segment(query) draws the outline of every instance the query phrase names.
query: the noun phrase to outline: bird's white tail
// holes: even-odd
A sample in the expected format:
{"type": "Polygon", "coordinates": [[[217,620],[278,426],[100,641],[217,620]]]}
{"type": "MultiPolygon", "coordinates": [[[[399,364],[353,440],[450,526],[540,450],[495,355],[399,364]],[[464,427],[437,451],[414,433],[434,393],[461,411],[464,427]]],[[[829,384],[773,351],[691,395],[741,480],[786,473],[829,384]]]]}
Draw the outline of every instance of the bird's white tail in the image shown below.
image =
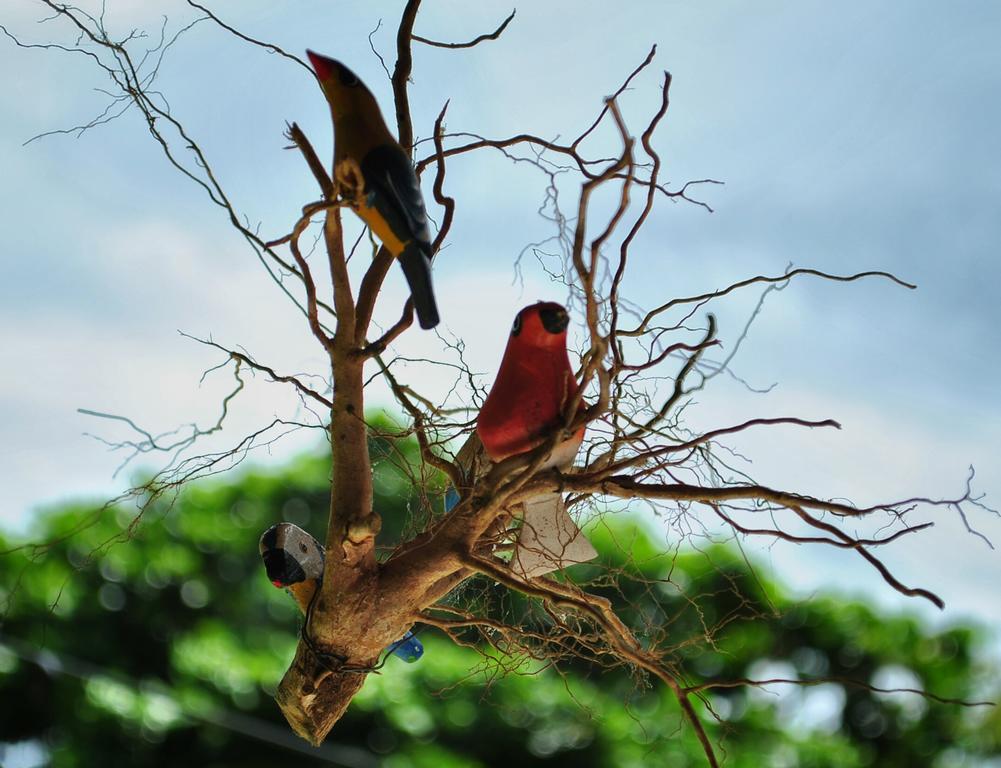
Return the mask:
{"type": "Polygon", "coordinates": [[[597,552],[568,514],[562,495],[554,492],[525,502],[523,519],[514,556],[510,564],[514,571],[526,578],[538,576],[591,560],[597,556],[597,552]]]}

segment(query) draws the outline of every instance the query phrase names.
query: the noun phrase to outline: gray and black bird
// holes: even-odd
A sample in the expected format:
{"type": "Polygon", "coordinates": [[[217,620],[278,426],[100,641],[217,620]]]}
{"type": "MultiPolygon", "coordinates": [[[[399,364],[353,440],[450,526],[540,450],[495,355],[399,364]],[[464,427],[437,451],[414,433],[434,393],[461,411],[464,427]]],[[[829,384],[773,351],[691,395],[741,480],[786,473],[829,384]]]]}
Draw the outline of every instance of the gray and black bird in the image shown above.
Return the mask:
{"type": "MultiPolygon", "coordinates": [[[[322,583],[325,553],[323,547],[312,535],[293,523],[283,522],[272,526],[263,533],[259,542],[259,549],[269,579],[275,587],[287,589],[305,615],[317,590],[322,583]]],[[[411,664],[420,659],[424,652],[423,645],[409,629],[402,638],[385,650],[411,664]]]]}
{"type": "Polygon", "coordinates": [[[259,547],[268,578],[275,587],[287,589],[303,612],[307,612],[310,603],[323,578],[324,550],[318,541],[306,531],[292,523],[285,522],[269,527],[260,538],[259,547]]]}

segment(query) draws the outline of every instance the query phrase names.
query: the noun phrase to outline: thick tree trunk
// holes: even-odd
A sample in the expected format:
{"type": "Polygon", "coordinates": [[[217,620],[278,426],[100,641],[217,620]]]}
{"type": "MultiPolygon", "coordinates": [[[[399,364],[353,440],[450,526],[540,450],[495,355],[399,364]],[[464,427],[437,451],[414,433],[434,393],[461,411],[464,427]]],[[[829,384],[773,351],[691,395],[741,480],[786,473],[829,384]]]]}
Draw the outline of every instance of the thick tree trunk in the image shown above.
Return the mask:
{"type": "Polygon", "coordinates": [[[312,743],[319,745],[363,684],[367,669],[376,663],[383,648],[400,636],[406,619],[394,616],[396,621],[380,621],[378,617],[386,611],[379,601],[374,543],[382,521],[372,508],[372,477],[366,424],[364,420],[363,359],[357,352],[355,340],[355,309],[344,258],[339,209],[328,210],[325,226],[325,237],[334,285],[334,302],[337,312],[337,332],[328,345],[334,386],[329,435],[332,455],[330,506],[323,585],[306,617],[304,637],[300,641],[292,664],[282,680],[275,698],[294,730],[312,743]]]}
{"type": "Polygon", "coordinates": [[[332,470],[329,524],[326,540],[326,558],[323,585],[307,617],[305,629],[308,639],[301,639],[294,660],[279,685],[276,700],[293,729],[313,744],[320,744],[361,687],[367,674],[364,670],[374,665],[386,644],[398,638],[392,626],[374,619],[382,610],[378,596],[374,541],[381,521],[372,508],[372,480],[366,426],[363,417],[363,362],[335,338],[331,358],[335,381],[330,431],[332,470]]]}
{"type": "Polygon", "coordinates": [[[289,724],[297,734],[315,746],[319,746],[335,723],[339,720],[355,695],[361,688],[367,675],[360,673],[327,671],[304,643],[300,642],[294,659],[278,687],[276,700],[289,724]]]}
{"type": "MultiPolygon", "coordinates": [[[[364,420],[363,378],[363,361],[359,358],[352,358],[336,350],[332,356],[335,383],[330,429],[332,469],[329,525],[325,544],[327,553],[324,587],[346,586],[343,580],[356,578],[355,573],[370,574],[375,570],[374,539],[382,522],[372,508],[373,489],[367,430],[364,420]]],[[[330,594],[330,590],[325,588],[323,593],[330,594]]]]}

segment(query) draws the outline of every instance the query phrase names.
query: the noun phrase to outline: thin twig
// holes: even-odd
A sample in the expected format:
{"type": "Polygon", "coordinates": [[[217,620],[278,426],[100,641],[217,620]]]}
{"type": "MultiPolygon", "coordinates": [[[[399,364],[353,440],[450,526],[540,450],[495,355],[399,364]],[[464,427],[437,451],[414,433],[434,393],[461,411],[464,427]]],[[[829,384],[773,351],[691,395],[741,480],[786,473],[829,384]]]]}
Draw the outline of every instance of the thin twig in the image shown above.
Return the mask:
{"type": "Polygon", "coordinates": [[[497,40],[517,14],[515,8],[508,17],[491,33],[482,34],[470,41],[462,43],[448,43],[435,41],[416,35],[411,36],[413,40],[430,46],[451,49],[456,49],[471,48],[482,42],[492,40],[497,40]]]}

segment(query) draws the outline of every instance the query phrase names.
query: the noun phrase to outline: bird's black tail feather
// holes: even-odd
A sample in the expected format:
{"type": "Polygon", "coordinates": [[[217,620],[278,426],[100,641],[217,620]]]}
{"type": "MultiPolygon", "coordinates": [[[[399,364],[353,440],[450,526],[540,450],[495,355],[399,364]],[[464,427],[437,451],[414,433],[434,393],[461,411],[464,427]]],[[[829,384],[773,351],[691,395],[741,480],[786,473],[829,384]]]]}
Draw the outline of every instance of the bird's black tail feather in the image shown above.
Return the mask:
{"type": "Polygon", "coordinates": [[[431,261],[421,248],[416,243],[410,242],[398,258],[409,286],[418,320],[422,329],[429,329],[435,327],[440,321],[431,279],[431,261]]]}

